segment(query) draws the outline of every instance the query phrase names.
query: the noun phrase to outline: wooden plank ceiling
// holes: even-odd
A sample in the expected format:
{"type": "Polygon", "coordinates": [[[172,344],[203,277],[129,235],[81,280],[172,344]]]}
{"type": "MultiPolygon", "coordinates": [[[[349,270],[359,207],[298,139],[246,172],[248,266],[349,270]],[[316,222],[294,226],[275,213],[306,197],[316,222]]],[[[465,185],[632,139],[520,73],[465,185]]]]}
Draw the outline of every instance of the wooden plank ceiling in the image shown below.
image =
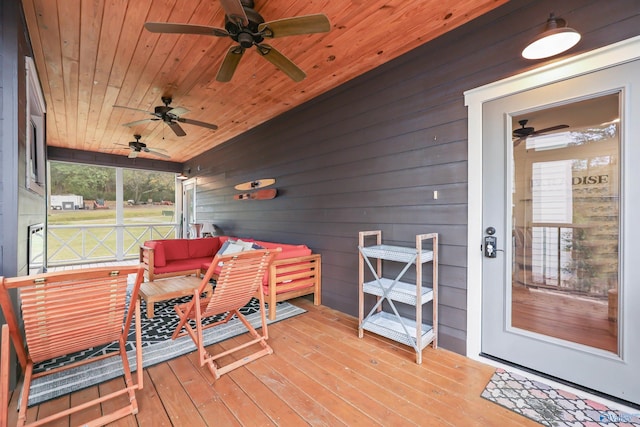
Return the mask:
{"type": "MultiPolygon", "coordinates": [[[[151,150],[165,151],[173,162],[183,162],[404,53],[503,4],[508,0],[338,0],[255,0],[255,8],[267,21],[322,12],[330,19],[331,31],[326,33],[285,37],[267,41],[299,66],[308,76],[297,84],[251,48],[245,53],[230,83],[221,83],[214,79],[224,55],[235,42],[229,38],[195,35],[151,33],[142,26],[146,22],[188,23],[224,28],[224,11],[217,0],[22,0],[39,74],[47,103],[47,145],[128,156],[127,144],[138,133],[151,150]],[[173,97],[172,107],[184,107],[190,111],[182,117],[218,125],[217,131],[182,123],[187,136],[178,137],[161,120],[131,127],[122,124],[153,117],[143,112],[112,107],[116,105],[149,111],[162,104],[161,96],[173,97]]],[[[139,157],[154,157],[142,152],[139,157]]]]}

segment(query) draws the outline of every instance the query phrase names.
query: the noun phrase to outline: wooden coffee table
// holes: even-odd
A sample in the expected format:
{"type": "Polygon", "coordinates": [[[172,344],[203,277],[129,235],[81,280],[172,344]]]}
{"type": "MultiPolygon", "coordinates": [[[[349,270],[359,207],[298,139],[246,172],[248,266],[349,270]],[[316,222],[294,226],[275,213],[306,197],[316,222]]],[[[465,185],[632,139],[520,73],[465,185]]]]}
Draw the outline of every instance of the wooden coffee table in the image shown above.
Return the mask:
{"type": "MultiPolygon", "coordinates": [[[[147,318],[154,318],[154,303],[184,296],[192,296],[194,289],[198,288],[202,279],[196,276],[184,276],[182,277],[176,277],[160,279],[150,282],[146,282],[141,285],[139,293],[141,298],[145,300],[147,305],[146,314],[147,318]]],[[[211,295],[212,288],[210,283],[206,290],[207,296],[211,295]]]]}

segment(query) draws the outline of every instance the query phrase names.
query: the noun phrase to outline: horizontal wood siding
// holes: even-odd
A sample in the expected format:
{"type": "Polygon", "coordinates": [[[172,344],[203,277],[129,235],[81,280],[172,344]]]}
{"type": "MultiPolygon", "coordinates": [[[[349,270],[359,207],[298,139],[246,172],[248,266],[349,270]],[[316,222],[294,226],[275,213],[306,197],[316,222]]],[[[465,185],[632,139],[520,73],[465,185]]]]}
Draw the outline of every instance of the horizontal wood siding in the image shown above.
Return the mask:
{"type": "MultiPolygon", "coordinates": [[[[638,0],[552,2],[515,0],[460,28],[190,161],[187,166],[197,178],[197,220],[214,222],[228,234],[287,243],[305,244],[323,256],[323,304],[353,315],[357,314],[357,236],[359,231],[381,229],[384,243],[413,246],[416,234],[435,232],[440,233],[440,345],[464,354],[466,335],[466,261],[467,247],[467,113],[462,92],[556,60],[531,62],[521,58],[520,52],[528,40],[537,34],[552,10],[583,34],[582,42],[568,54],[573,55],[638,35],[640,31],[638,0]],[[275,178],[279,196],[265,201],[235,201],[233,185],[260,178],[275,178]],[[438,200],[433,199],[433,190],[438,190],[438,200]]],[[[425,271],[425,284],[431,283],[428,267],[425,271]]],[[[397,271],[397,266],[389,265],[389,272],[397,271]]]]}

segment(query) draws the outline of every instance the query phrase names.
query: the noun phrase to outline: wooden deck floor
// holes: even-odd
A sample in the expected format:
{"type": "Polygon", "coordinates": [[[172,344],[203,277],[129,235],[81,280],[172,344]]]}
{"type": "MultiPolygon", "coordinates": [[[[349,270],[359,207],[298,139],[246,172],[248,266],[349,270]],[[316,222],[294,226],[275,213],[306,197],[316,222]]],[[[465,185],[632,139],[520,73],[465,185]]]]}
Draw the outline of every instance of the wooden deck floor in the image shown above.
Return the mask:
{"type": "MultiPolygon", "coordinates": [[[[306,298],[292,301],[309,312],[269,326],[270,343],[275,353],[235,370],[215,381],[207,369],[199,367],[193,353],[146,369],[143,390],[137,393],[140,411],[137,415],[124,418],[112,425],[125,426],[265,426],[270,425],[379,426],[532,426],[538,424],[481,398],[480,394],[494,371],[492,367],[442,349],[425,348],[422,365],[415,364],[415,356],[409,348],[367,333],[364,339],[357,339],[357,322],[355,318],[325,307],[314,307],[306,298]]],[[[35,419],[50,412],[108,391],[121,379],[117,379],[29,409],[29,418],[35,419]]],[[[95,417],[99,407],[55,425],[80,425],[84,419],[95,417]]],[[[10,404],[10,425],[15,425],[17,393],[13,394],[10,404]]],[[[224,342],[210,347],[212,353],[229,345],[224,342]]]]}

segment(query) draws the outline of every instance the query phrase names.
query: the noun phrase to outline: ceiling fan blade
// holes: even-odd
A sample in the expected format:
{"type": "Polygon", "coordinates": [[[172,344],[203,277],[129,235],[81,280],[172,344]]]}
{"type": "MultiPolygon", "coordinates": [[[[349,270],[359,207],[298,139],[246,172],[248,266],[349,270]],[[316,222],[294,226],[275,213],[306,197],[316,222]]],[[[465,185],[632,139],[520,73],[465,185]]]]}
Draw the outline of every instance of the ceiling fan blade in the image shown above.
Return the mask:
{"type": "Polygon", "coordinates": [[[265,44],[256,45],[258,52],[266,59],[273,64],[290,77],[293,81],[299,82],[303,80],[306,76],[305,72],[302,70],[290,60],[276,49],[269,45],[265,44]]]}
{"type": "Polygon", "coordinates": [[[127,109],[135,111],[142,112],[149,114],[153,114],[153,113],[148,111],[136,108],[128,107],[126,106],[114,105],[111,107],[116,108],[120,108],[127,109]]]}
{"type": "Polygon", "coordinates": [[[240,0],[219,0],[221,5],[225,12],[225,14],[229,20],[235,23],[239,23],[243,26],[245,26],[249,23],[245,12],[240,0]]]}
{"type": "Polygon", "coordinates": [[[229,82],[233,76],[240,60],[242,57],[245,49],[240,46],[232,46],[228,51],[221,65],[216,77],[216,80],[220,82],[229,82]]]}
{"type": "Polygon", "coordinates": [[[158,157],[169,159],[171,158],[170,156],[164,153],[159,152],[159,151],[147,149],[148,150],[144,150],[147,152],[158,157]]]}
{"type": "Polygon", "coordinates": [[[169,114],[176,116],[180,116],[189,112],[190,110],[187,109],[183,107],[177,107],[170,110],[166,113],[169,114]]]}
{"type": "Polygon", "coordinates": [[[172,129],[175,134],[180,137],[182,136],[186,136],[186,134],[185,132],[177,122],[166,122],[168,126],[172,129]]]}
{"type": "Polygon", "coordinates": [[[175,119],[181,123],[184,123],[198,126],[214,130],[215,130],[219,129],[217,125],[204,122],[195,120],[180,118],[175,119]]]}
{"type": "Polygon", "coordinates": [[[324,32],[329,32],[331,28],[330,22],[328,18],[325,14],[313,14],[303,16],[280,19],[260,24],[258,27],[259,32],[265,31],[263,36],[273,38],[284,37],[294,35],[319,33],[324,32]]]}
{"type": "Polygon", "coordinates": [[[155,113],[144,110],[130,107],[117,105],[113,105],[113,108],[120,108],[127,109],[148,114],[153,114],[155,113]]]}
{"type": "Polygon", "coordinates": [[[531,135],[533,136],[553,131],[570,127],[571,126],[564,124],[560,124],[562,125],[558,125],[538,130],[534,131],[531,135]]]}
{"type": "Polygon", "coordinates": [[[207,35],[211,36],[224,37],[230,36],[226,30],[214,27],[198,25],[157,22],[148,22],[143,25],[149,31],[155,33],[186,34],[207,35]]]}
{"type": "Polygon", "coordinates": [[[159,119],[148,118],[150,119],[144,119],[127,123],[123,124],[123,126],[127,126],[131,127],[157,120],[159,119]]]}
{"type": "Polygon", "coordinates": [[[128,158],[136,158],[138,156],[139,152],[135,150],[131,150],[128,156],[128,158]]]}

